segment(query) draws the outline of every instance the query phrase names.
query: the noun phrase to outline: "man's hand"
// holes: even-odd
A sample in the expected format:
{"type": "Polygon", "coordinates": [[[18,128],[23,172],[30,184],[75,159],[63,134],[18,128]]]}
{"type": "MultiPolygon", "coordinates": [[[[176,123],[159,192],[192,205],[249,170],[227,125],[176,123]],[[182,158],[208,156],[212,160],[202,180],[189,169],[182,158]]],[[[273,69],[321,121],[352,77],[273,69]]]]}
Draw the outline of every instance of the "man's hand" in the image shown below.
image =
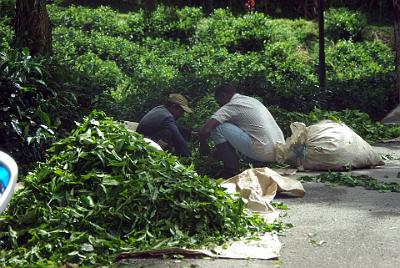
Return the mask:
{"type": "Polygon", "coordinates": [[[212,130],[213,130],[220,124],[217,120],[213,119],[209,119],[204,126],[200,129],[199,134],[200,146],[199,150],[201,155],[207,155],[211,152],[210,151],[208,144],[208,139],[210,135],[212,130]]]}
{"type": "Polygon", "coordinates": [[[157,141],[157,144],[161,146],[160,147],[164,150],[166,150],[168,147],[168,143],[167,143],[161,139],[157,141]]]}

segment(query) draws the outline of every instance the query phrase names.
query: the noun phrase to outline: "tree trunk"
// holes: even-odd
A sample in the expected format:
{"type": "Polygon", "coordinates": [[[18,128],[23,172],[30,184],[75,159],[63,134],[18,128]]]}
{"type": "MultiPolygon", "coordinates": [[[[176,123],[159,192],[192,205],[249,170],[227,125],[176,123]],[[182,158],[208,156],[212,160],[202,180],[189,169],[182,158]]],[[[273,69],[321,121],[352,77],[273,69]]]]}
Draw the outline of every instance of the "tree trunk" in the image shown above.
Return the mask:
{"type": "Polygon", "coordinates": [[[319,0],[318,5],[318,14],[319,36],[319,64],[318,68],[319,76],[319,85],[320,89],[325,89],[326,83],[326,74],[325,53],[325,44],[324,23],[324,0],[319,0]]]}
{"type": "Polygon", "coordinates": [[[15,42],[17,46],[28,47],[29,50],[32,56],[39,55],[44,55],[51,52],[51,29],[50,22],[46,7],[46,0],[17,0],[16,2],[15,31],[15,42]]]}
{"type": "Polygon", "coordinates": [[[400,0],[393,0],[394,23],[394,30],[395,42],[396,58],[395,62],[396,74],[396,88],[399,93],[399,103],[400,101],[400,0]]]}
{"type": "Polygon", "coordinates": [[[205,14],[209,15],[210,14],[213,12],[214,6],[214,0],[203,0],[203,6],[205,14]]]}

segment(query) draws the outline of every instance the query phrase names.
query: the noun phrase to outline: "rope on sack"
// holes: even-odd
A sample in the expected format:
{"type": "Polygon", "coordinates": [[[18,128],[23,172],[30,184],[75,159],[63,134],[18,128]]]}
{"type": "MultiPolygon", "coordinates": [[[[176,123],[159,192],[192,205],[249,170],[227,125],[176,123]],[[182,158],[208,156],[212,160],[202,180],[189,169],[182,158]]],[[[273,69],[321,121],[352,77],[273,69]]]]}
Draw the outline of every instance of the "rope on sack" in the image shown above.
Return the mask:
{"type": "Polygon", "coordinates": [[[295,160],[299,170],[303,170],[303,161],[302,161],[305,157],[306,144],[302,144],[297,147],[293,149],[294,157],[295,155],[295,160]]]}
{"type": "Polygon", "coordinates": [[[299,146],[294,149],[293,151],[295,155],[296,160],[300,159],[305,157],[305,145],[303,144],[299,146]]]}

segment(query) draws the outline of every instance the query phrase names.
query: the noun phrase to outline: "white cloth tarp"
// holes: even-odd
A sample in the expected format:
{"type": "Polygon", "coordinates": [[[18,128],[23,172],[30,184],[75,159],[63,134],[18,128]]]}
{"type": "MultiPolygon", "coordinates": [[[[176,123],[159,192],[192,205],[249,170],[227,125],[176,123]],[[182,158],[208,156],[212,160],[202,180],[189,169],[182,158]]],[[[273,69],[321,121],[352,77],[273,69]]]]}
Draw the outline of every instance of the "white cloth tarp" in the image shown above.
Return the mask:
{"type": "Polygon", "coordinates": [[[329,120],[325,120],[306,128],[305,124],[297,122],[291,124],[292,136],[286,139],[286,144],[277,143],[276,156],[277,161],[281,163],[288,162],[295,163],[298,167],[310,170],[342,170],[350,168],[364,168],[385,165],[380,155],[374,151],[372,147],[351,129],[342,123],[337,123],[329,120]]]}
{"type": "Polygon", "coordinates": [[[128,129],[135,132],[139,124],[140,123],[128,121],[123,121],[123,123],[127,129],[128,129]]]}
{"type": "MultiPolygon", "coordinates": [[[[266,168],[260,168],[248,169],[241,173],[223,182],[222,186],[231,194],[238,193],[245,201],[247,208],[262,215],[267,222],[272,222],[278,219],[280,211],[276,211],[270,204],[277,193],[282,192],[290,193],[292,196],[301,197],[305,196],[305,191],[301,183],[294,179],[284,177],[271,169],[266,168]]],[[[260,240],[252,241],[238,241],[231,244],[226,248],[219,247],[213,250],[212,257],[227,258],[250,259],[270,259],[279,257],[281,244],[276,233],[267,233],[259,237],[260,240]]]]}
{"type": "Polygon", "coordinates": [[[266,234],[256,237],[260,240],[255,240],[247,241],[243,240],[239,241],[235,241],[226,248],[220,246],[215,248],[211,251],[207,250],[200,250],[204,253],[209,256],[216,258],[243,259],[265,259],[263,260],[278,258],[280,254],[280,252],[282,245],[278,238],[278,235],[273,233],[266,233],[266,234]]]}
{"type": "Polygon", "coordinates": [[[264,167],[266,168],[260,168],[248,169],[241,173],[223,182],[222,186],[230,193],[238,192],[242,198],[246,201],[246,207],[253,211],[262,213],[269,212],[273,212],[274,208],[270,204],[273,199],[278,192],[288,192],[295,196],[300,197],[304,196],[305,192],[301,183],[297,180],[281,176],[281,175],[271,169],[264,167]]]}
{"type": "Polygon", "coordinates": [[[116,262],[123,259],[136,258],[162,257],[166,255],[182,255],[189,258],[200,257],[225,258],[232,259],[273,259],[278,257],[281,248],[281,244],[276,234],[267,234],[259,237],[259,240],[250,242],[244,241],[236,241],[227,248],[221,247],[222,246],[217,247],[212,250],[208,250],[200,249],[196,250],[192,249],[176,248],[149,250],[141,252],[127,252],[119,254],[116,258],[116,262]]]}

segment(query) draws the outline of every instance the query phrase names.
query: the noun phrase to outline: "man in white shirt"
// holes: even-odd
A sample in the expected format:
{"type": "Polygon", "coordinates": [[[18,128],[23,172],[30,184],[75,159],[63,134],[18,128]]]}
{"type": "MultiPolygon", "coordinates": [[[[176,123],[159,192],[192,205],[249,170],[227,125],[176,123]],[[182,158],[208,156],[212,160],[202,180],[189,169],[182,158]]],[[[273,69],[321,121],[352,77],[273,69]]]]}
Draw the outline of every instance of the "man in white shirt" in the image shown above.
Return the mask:
{"type": "Polygon", "coordinates": [[[215,88],[214,96],[220,107],[211,117],[202,128],[199,133],[200,143],[200,151],[203,155],[209,153],[208,138],[211,136],[216,145],[216,155],[218,159],[223,161],[224,167],[220,177],[228,178],[235,175],[239,172],[239,156],[236,151],[250,159],[261,162],[275,162],[275,146],[276,142],[284,142],[284,138],[283,133],[266,107],[261,102],[254,98],[236,93],[236,88],[228,84],[223,84],[215,88]]]}

